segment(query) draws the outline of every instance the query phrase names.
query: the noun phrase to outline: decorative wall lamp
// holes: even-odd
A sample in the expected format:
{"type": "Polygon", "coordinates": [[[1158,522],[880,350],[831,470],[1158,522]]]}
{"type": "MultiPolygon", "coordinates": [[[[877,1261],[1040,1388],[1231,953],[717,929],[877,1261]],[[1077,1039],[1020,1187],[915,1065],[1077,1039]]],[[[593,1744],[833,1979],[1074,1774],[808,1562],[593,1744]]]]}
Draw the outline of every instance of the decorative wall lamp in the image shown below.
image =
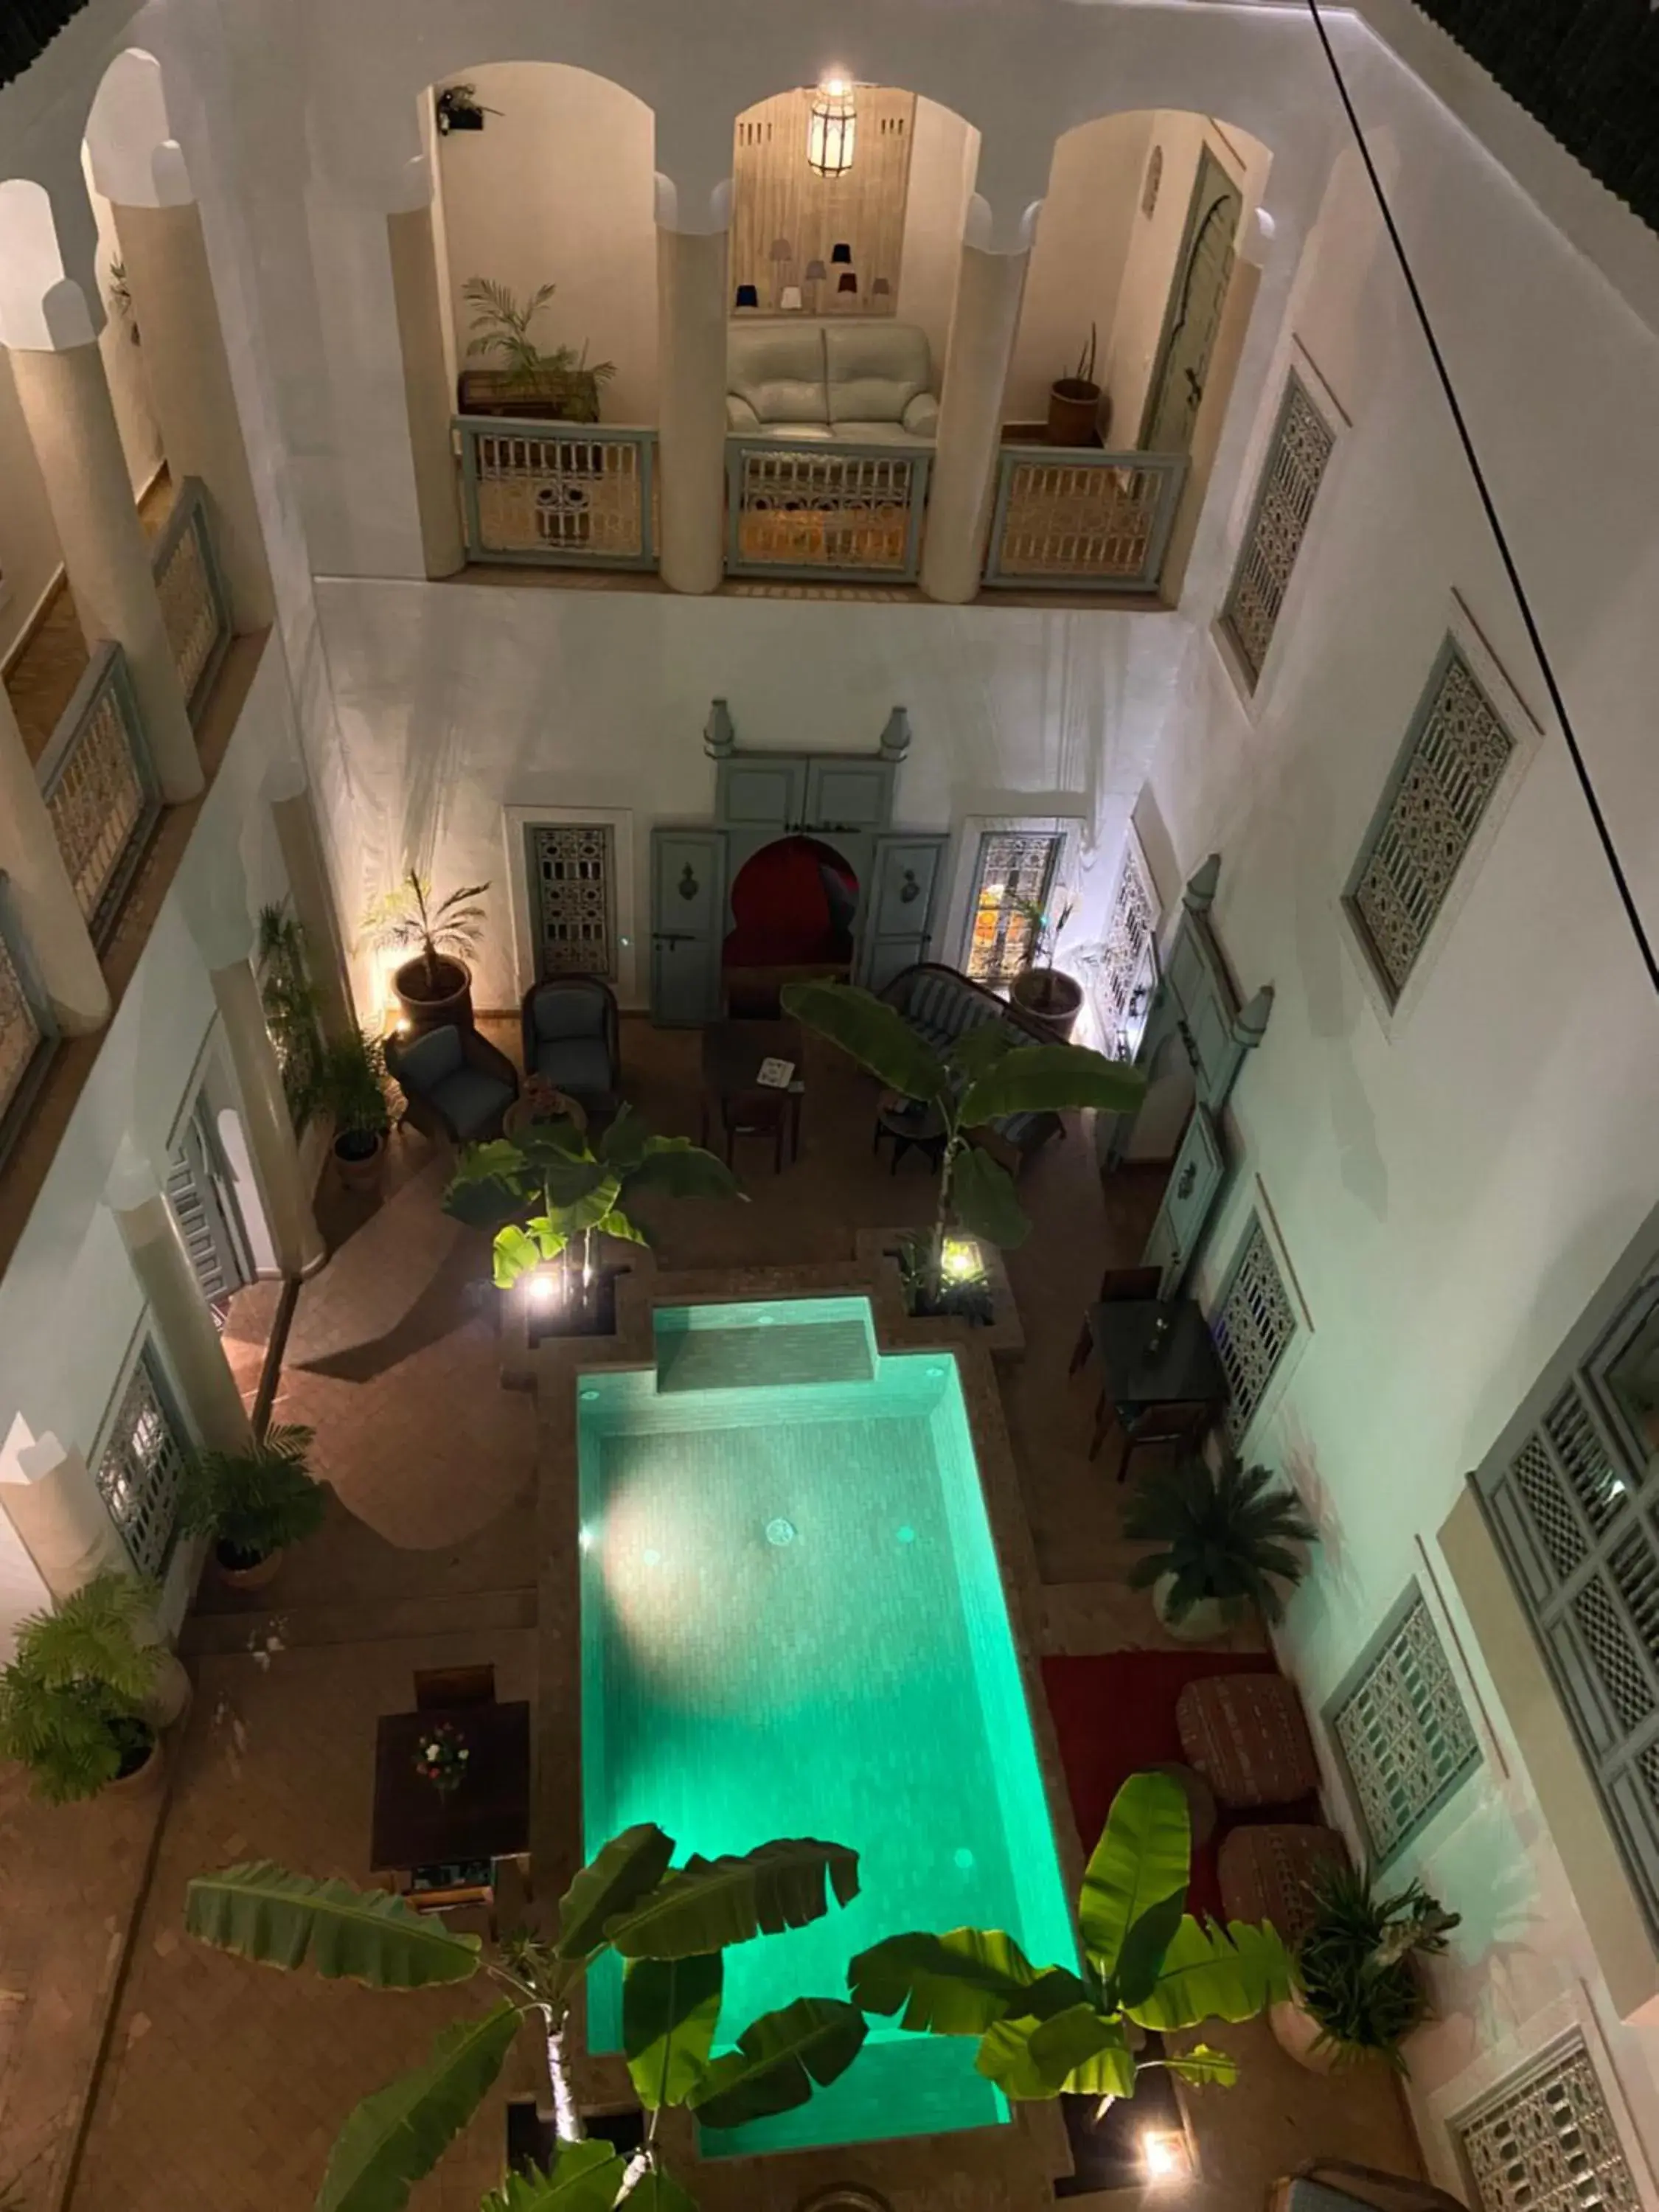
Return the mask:
{"type": "Polygon", "coordinates": [[[826,265],[821,258],[811,258],[807,264],[804,272],[805,280],[812,289],[811,312],[817,313],[819,304],[818,289],[828,275],[826,265]]]}
{"type": "Polygon", "coordinates": [[[833,245],[830,259],[833,265],[850,266],[853,258],[851,246],[848,242],[842,241],[833,245]]]}
{"type": "Polygon", "coordinates": [[[436,128],[441,136],[460,131],[483,131],[486,114],[501,114],[501,111],[487,108],[477,102],[475,87],[467,82],[441,88],[434,101],[436,128]]]}
{"type": "Polygon", "coordinates": [[[750,282],[737,285],[735,295],[735,307],[738,310],[757,308],[759,305],[758,287],[750,282]]]}
{"type": "Polygon", "coordinates": [[[781,307],[783,304],[782,294],[786,288],[787,274],[793,258],[793,250],[790,240],[780,237],[774,240],[769,248],[769,258],[771,264],[774,304],[781,307]]]}
{"type": "Polygon", "coordinates": [[[855,144],[856,120],[854,93],[850,82],[838,76],[823,80],[812,94],[809,112],[807,151],[808,165],[817,175],[833,179],[845,174],[852,166],[855,144]]]}

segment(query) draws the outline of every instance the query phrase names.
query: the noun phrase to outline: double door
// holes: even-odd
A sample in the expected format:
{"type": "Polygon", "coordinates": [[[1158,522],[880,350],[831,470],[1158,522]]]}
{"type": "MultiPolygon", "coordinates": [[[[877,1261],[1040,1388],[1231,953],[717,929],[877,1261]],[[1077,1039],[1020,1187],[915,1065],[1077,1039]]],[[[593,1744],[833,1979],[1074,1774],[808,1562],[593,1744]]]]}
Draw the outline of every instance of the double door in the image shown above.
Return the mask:
{"type": "Polygon", "coordinates": [[[205,1100],[198,1096],[179,1132],[167,1165],[166,1194],[204,1298],[212,1304],[253,1279],[255,1272],[229,1167],[205,1100]]]}

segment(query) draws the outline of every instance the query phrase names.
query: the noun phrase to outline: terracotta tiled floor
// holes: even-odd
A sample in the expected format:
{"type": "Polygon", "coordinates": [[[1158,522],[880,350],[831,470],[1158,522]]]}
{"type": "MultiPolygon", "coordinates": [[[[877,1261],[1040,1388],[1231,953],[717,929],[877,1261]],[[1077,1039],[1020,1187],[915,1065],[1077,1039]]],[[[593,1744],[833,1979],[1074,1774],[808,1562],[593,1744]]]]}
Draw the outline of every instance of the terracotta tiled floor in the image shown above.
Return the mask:
{"type": "MultiPolygon", "coordinates": [[[[352,2101],[416,2056],[455,1996],[391,1997],[246,1967],[196,1949],[179,1931],[181,1889],[191,1870],[237,1856],[269,1854],[363,1878],[374,1717],[407,1703],[413,1666],[492,1656],[507,1695],[532,1686],[537,1579],[533,1403],[501,1389],[486,1247],[437,1212],[442,1170],[422,1139],[397,1136],[382,1200],[327,1199],[332,1261],[301,1295],[275,1414],[317,1426],[319,1466],[337,1487],[328,1526],[266,1592],[247,1596],[209,1581],[187,1637],[200,1686],[176,1764],[173,1798],[120,1999],[72,2203],[81,2212],[296,2212],[311,2201],[331,2138],[352,2101]]],[[[1121,1179],[1105,1200],[1080,1132],[1038,1156],[1022,1182],[1036,1230],[1010,1264],[1030,1342],[1024,1364],[1005,1370],[1003,1397],[1045,1594],[1046,1646],[1081,1651],[1163,1641],[1147,1600],[1122,1589],[1117,1492],[1085,1457],[1093,1389],[1065,1372],[1079,1318],[1103,1263],[1137,1256],[1157,1194],[1157,1177],[1121,1179]]],[[[845,1261],[856,1229],[924,1220],[933,1184],[915,1157],[891,1177],[869,1157],[872,1089],[832,1052],[808,1048],[805,1154],[775,1178],[764,1146],[738,1155],[750,1202],[658,1206],[661,1262],[674,1268],[845,1261]]],[[[1320,2150],[1409,2165],[1413,2156],[1390,2082],[1328,2085],[1293,2068],[1258,2027],[1228,2032],[1248,2069],[1239,2090],[1206,2094],[1199,2122],[1206,2179],[1182,2201],[1205,2212],[1255,2212],[1273,2175],[1320,2150]]],[[[697,1036],[627,1023],[625,1091],[659,1129],[697,1133],[697,1036]]],[[[903,2212],[1024,2212],[1026,2197],[944,2146],[927,2187],[902,2190],[903,2212]]],[[[121,1917],[105,1898],[129,1878],[112,1814],[88,1808],[91,1869],[52,1869],[73,1917],[78,1886],[86,1923],[121,1917]]],[[[491,2113],[413,2202],[420,2210],[474,2205],[499,2156],[499,2113],[491,2113]]],[[[714,2212],[739,2202],[722,2183],[708,2197],[714,2212]]]]}

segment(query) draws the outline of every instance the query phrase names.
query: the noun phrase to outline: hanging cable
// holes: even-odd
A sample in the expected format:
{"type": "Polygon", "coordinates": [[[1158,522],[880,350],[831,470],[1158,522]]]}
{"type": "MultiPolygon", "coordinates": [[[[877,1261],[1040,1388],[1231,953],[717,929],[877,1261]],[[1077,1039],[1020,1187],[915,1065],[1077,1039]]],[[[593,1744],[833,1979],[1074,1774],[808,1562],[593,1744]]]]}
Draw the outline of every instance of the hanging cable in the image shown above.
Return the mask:
{"type": "Polygon", "coordinates": [[[1659,963],[1587,768],[1569,713],[1396,223],[1325,25],[1319,0],[1308,0],[1310,15],[1447,404],[1594,826],[1651,985],[1659,994],[1659,963]]]}

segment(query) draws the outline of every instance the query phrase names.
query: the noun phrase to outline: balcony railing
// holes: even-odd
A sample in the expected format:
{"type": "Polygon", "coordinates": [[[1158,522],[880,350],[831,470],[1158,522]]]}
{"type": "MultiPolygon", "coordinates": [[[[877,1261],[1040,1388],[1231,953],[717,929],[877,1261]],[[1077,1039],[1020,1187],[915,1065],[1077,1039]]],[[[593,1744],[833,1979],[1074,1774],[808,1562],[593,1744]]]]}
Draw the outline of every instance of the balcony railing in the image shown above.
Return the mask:
{"type": "Polygon", "coordinates": [[[160,799],[124,654],[118,645],[107,641],[96,651],[37,765],[38,778],[67,871],[94,940],[102,945],[113,927],[123,895],[140,860],[160,810],[160,799]]]}
{"type": "Polygon", "coordinates": [[[228,599],[211,541],[203,486],[198,479],[185,479],[172,512],[157,538],[151,559],[165,627],[192,721],[198,721],[231,636],[228,599]]]}
{"type": "Polygon", "coordinates": [[[57,1044],[57,1032],[46,997],[36,981],[27,947],[12,915],[5,876],[0,872],[0,1159],[9,1148],[57,1044]]]}
{"type": "Polygon", "coordinates": [[[460,457],[465,535],[469,554],[474,559],[568,566],[648,569],[657,566],[654,501],[656,430],[458,416],[453,421],[460,457]]]}
{"type": "Polygon", "coordinates": [[[921,528],[932,454],[930,447],[831,444],[791,447],[775,441],[727,438],[727,574],[734,576],[912,583],[918,573],[921,528]]]}
{"type": "Polygon", "coordinates": [[[1001,452],[984,581],[995,587],[1149,593],[1158,591],[1166,550],[1188,466],[1187,456],[1005,446],[1001,452]]]}

